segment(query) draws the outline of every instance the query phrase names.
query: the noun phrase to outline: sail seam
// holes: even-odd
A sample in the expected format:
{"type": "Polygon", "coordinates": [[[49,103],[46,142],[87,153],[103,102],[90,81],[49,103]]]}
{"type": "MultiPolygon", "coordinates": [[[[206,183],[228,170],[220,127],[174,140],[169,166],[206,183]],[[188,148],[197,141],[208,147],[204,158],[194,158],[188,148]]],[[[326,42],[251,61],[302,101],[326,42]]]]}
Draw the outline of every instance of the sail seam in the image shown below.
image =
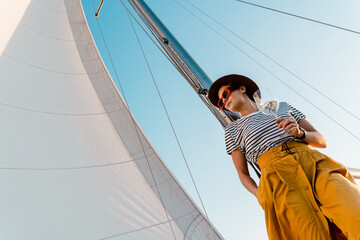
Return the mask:
{"type": "Polygon", "coordinates": [[[64,113],[52,112],[44,111],[33,109],[31,109],[23,107],[11,105],[3,103],[0,102],[0,105],[15,109],[23,110],[24,111],[40,113],[45,114],[51,115],[66,116],[90,116],[105,115],[118,112],[125,110],[125,108],[120,109],[112,111],[103,112],[93,113],[64,113]]]}
{"type": "Polygon", "coordinates": [[[188,234],[188,232],[192,226],[195,221],[201,216],[202,218],[202,216],[200,213],[196,218],[195,217],[191,223],[190,223],[188,228],[187,229],[184,235],[184,239],[186,239],[186,237],[188,234]]]}
{"type": "Polygon", "coordinates": [[[114,235],[113,235],[106,237],[98,239],[99,240],[103,240],[110,239],[112,238],[122,236],[131,233],[144,230],[150,228],[162,225],[170,222],[173,221],[183,218],[193,213],[191,212],[184,215],[180,216],[179,217],[170,219],[167,221],[162,222],[148,226],[135,230],[130,231],[114,235]]]}
{"type": "Polygon", "coordinates": [[[27,28],[39,34],[48,38],[61,41],[70,42],[81,42],[85,44],[90,44],[91,42],[86,40],[82,40],[78,41],[73,39],[67,39],[55,37],[44,33],[23,23],[19,23],[24,27],[27,28]]]}
{"type": "Polygon", "coordinates": [[[69,14],[79,14],[77,13],[71,12],[67,12],[66,10],[64,11],[51,7],[48,5],[39,0],[36,0],[36,2],[37,2],[41,5],[45,7],[54,11],[68,15],[69,14]]]}
{"type": "MultiPolygon", "coordinates": [[[[98,168],[111,166],[124,164],[127,163],[137,162],[142,160],[146,160],[145,156],[137,159],[132,158],[134,159],[131,160],[122,162],[105,164],[97,165],[82,166],[76,167],[69,167],[51,168],[25,168],[7,167],[0,167],[0,170],[15,170],[42,171],[48,171],[67,170],[85,169],[94,168],[98,168]]],[[[148,154],[148,156],[156,155],[154,153],[152,154],[148,154]]]]}
{"type": "Polygon", "coordinates": [[[31,67],[45,71],[50,72],[58,73],[66,75],[85,75],[94,74],[103,73],[104,71],[93,72],[89,73],[88,72],[82,73],[74,73],[58,71],[53,70],[45,68],[31,64],[28,63],[24,61],[11,56],[4,53],[2,55],[14,60],[21,63],[25,65],[27,65],[31,67]]]}

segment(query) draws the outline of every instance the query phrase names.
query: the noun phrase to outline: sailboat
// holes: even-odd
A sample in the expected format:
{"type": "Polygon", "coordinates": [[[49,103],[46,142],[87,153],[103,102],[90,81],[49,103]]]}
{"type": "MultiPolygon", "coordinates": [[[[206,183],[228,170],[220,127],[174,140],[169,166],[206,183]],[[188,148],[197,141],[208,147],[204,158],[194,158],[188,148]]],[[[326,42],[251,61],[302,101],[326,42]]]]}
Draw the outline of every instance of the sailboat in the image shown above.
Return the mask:
{"type": "Polygon", "coordinates": [[[128,102],[121,95],[102,60],[89,30],[80,1],[64,1],[25,0],[20,2],[7,2],[1,29],[0,59],[2,128],[1,143],[3,156],[1,163],[3,199],[0,236],[4,239],[224,239],[175,177],[140,128],[129,108],[128,102]]]}

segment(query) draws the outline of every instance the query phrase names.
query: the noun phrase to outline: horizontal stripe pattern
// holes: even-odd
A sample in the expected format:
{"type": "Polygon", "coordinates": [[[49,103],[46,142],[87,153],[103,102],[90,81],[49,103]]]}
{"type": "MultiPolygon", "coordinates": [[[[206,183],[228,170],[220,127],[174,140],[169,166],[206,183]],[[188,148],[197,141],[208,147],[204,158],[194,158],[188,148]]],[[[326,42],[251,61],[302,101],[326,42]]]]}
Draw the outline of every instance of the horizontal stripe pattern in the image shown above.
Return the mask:
{"type": "MultiPolygon", "coordinates": [[[[226,150],[228,154],[231,154],[234,150],[239,149],[244,153],[247,160],[252,162],[256,162],[258,157],[270,149],[281,144],[292,141],[296,141],[303,142],[291,134],[285,133],[283,129],[277,129],[277,124],[275,123],[276,117],[275,115],[268,115],[259,111],[250,114],[239,119],[228,125],[225,130],[225,138],[226,150]]],[[[297,121],[306,117],[303,113],[286,102],[288,109],[287,113],[278,114],[278,117],[287,117],[291,115],[297,121]]]]}

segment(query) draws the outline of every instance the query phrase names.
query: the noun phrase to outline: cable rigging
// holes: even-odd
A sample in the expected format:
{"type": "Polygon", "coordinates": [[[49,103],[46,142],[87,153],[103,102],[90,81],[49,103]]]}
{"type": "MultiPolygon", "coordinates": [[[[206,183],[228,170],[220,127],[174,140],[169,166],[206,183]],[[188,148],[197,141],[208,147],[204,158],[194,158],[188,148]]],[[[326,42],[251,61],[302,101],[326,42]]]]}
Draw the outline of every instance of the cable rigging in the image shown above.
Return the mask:
{"type": "MultiPolygon", "coordinates": [[[[224,116],[221,116],[221,113],[215,109],[205,96],[206,94],[206,90],[202,84],[199,80],[189,68],[189,67],[172,47],[166,47],[169,43],[168,39],[159,37],[160,36],[150,23],[147,20],[145,16],[143,16],[141,12],[139,12],[138,8],[134,6],[132,1],[128,1],[134,10],[145,24],[159,44],[164,50],[167,54],[166,57],[172,59],[171,63],[175,67],[194,90],[203,101],[208,108],[220,122],[220,123],[225,124],[224,116]],[[197,81],[192,80],[196,79],[197,81]]],[[[225,117],[231,118],[235,117],[230,114],[224,112],[226,116],[225,117]]],[[[144,28],[141,29],[145,31],[144,28]]]]}
{"type": "MultiPolygon", "coordinates": [[[[158,88],[150,67],[139,39],[133,24],[131,20],[130,15],[137,23],[150,39],[167,58],[174,66],[175,68],[179,70],[182,75],[185,74],[178,65],[173,59],[170,54],[167,56],[146,31],[137,20],[125,5],[122,0],[120,0],[121,3],[125,8],[127,12],[131,25],[136,37],[142,53],[147,65],[149,71],[152,78],[165,111],[178,145],[183,156],[184,160],[186,164],[194,185],[203,208],[207,219],[209,220],[208,216],[201,197],[199,193],[193,177],[189,167],[185,156],[174,128],[166,108],[160,92],[158,88]]],[[[126,98],[124,94],[124,91],[121,84],[113,61],[107,45],[99,23],[97,22],[101,35],[105,44],[106,49],[108,54],[116,76],[116,79],[123,94],[125,102],[128,106],[126,98]]],[[[171,222],[167,213],[165,206],[161,197],[160,192],[158,188],[158,184],[156,182],[148,161],[147,157],[144,150],[145,157],[149,166],[150,171],[157,190],[158,191],[160,200],[165,210],[168,220],[170,226],[174,237],[176,239],[174,231],[170,222],[171,222]]],[[[158,39],[155,34],[151,31],[153,35],[158,41],[159,45],[164,43],[158,39]]],[[[140,137],[136,127],[135,128],[138,135],[140,141],[140,137]]],[[[135,126],[135,119],[131,116],[133,121],[135,126]]],[[[215,234],[213,228],[210,226],[212,230],[213,234],[215,234]]],[[[130,5],[136,10],[129,0],[130,5]]],[[[143,17],[137,12],[141,18],[143,17]]],[[[143,147],[141,140],[140,142],[142,147],[143,147]]],[[[147,24],[150,30],[152,29],[147,24]]],[[[168,49],[163,49],[166,51],[168,49]]],[[[146,21],[143,22],[148,23],[146,21]]]]}
{"type": "MultiPolygon", "coordinates": [[[[215,32],[216,32],[235,47],[244,54],[254,61],[263,68],[270,74],[276,78],[284,84],[313,106],[334,122],[339,126],[349,133],[358,140],[360,141],[358,137],[348,130],[335,120],[330,117],[330,116],[313,104],[308,100],[303,97],[294,89],[279,78],[257,61],[231,42],[225,37],[223,36],[214,29],[212,28],[215,32]]],[[[147,26],[150,30],[153,35],[159,43],[161,46],[164,42],[159,41],[159,37],[156,36],[152,30],[152,28],[144,21],[147,26]]],[[[170,61],[174,66],[178,69],[175,62],[174,61],[170,61]]],[[[270,58],[272,60],[282,67],[288,71],[288,70],[274,60],[270,58]]],[[[138,13],[141,19],[142,18],[143,20],[142,15],[138,13]]],[[[160,50],[161,50],[157,44],[152,40],[160,50]]],[[[165,56],[170,60],[168,56],[171,58],[171,55],[165,56]]],[[[162,50],[161,52],[165,55],[165,54],[162,50]]],[[[145,33],[150,37],[149,34],[145,33]]],[[[146,32],[143,27],[144,32],[146,32]]],[[[354,117],[358,119],[355,115],[354,117]]],[[[326,97],[326,95],[322,94],[323,95],[326,97]]],[[[133,15],[132,17],[135,19],[133,15]]],[[[138,21],[137,23],[140,25],[138,21]]],[[[334,101],[332,102],[336,104],[334,101]]],[[[251,45],[250,43],[247,44],[251,45]]],[[[260,50],[257,51],[261,52],[260,50]]],[[[341,107],[340,105],[337,106],[341,107]]],[[[209,25],[208,26],[211,28],[209,25]]]]}
{"type": "MultiPolygon", "coordinates": [[[[120,0],[123,5],[126,9],[133,29],[135,34],[140,48],[148,69],[159,97],[164,110],[171,128],[175,138],[183,159],[185,163],[193,184],[203,209],[207,220],[209,220],[209,218],[205,207],[199,191],[196,184],[192,173],[187,160],[177,135],[171,119],[166,107],[160,91],[157,84],[146,56],[141,43],[139,39],[133,24],[130,17],[129,12],[130,12],[123,2],[120,0]]],[[[130,1],[128,1],[133,8],[146,24],[151,31],[151,28],[147,23],[142,17],[142,16],[136,9],[132,4],[130,1]]],[[[213,228],[210,229],[212,229],[212,233],[215,235],[213,228]]],[[[160,42],[161,45],[164,42],[160,42]]],[[[154,33],[152,34],[156,37],[154,33]]],[[[180,73],[183,72],[182,70],[180,73]]],[[[173,62],[176,63],[176,61],[173,62]]]]}
{"type": "MultiPolygon", "coordinates": [[[[149,160],[139,134],[138,129],[136,126],[135,120],[132,114],[130,113],[134,128],[140,143],[142,149],[149,169],[157,191],[159,195],[159,199],[161,203],[163,208],[173,236],[175,240],[176,240],[175,232],[174,231],[167,211],[163,201],[157,184],[152,170],[150,166],[149,160]]],[[[128,103],[121,84],[113,61],[102,31],[100,25],[98,21],[96,21],[97,24],[99,29],[108,54],[113,68],[116,76],[116,79],[123,94],[123,97],[126,104],[129,107],[128,103]]],[[[95,8],[94,1],[93,2],[94,11],[95,13],[95,8]]],[[[132,24],[131,20],[129,15],[128,14],[131,24],[132,24]]],[[[122,0],[119,1],[122,3],[122,0]]]]}
{"type": "Polygon", "coordinates": [[[320,21],[314,19],[308,18],[290,13],[278,10],[263,6],[248,2],[241,0],[237,0],[235,1],[239,2],[257,7],[272,11],[287,15],[305,20],[320,24],[342,30],[353,33],[358,34],[360,34],[360,32],[358,31],[357,31],[342,27],[320,21]]]}
{"type": "MultiPolygon", "coordinates": [[[[339,104],[322,92],[316,88],[311,85],[299,76],[291,71],[271,57],[264,52],[259,49],[248,41],[221,23],[205,12],[188,0],[185,0],[185,1],[203,14],[220,26],[247,44],[255,50],[280,67],[299,80],[312,89],[344,111],[356,119],[360,121],[360,118],[339,104]]],[[[213,30],[218,34],[221,34],[216,31],[209,25],[201,19],[196,16],[195,15],[195,14],[191,12],[191,10],[187,8],[176,0],[173,0],[176,2],[182,7],[191,13],[195,17],[201,21],[206,25],[213,30]]]]}
{"type": "MultiPolygon", "coordinates": [[[[347,132],[355,138],[360,142],[360,138],[350,131],[324,111],[309,100],[306,98],[295,89],[288,84],[273,73],[267,68],[262,64],[254,58],[252,57],[227,38],[212,27],[188,9],[181,4],[176,0],[173,0],[176,2],[186,10],[192,15],[211,29],[239,51],[249,58],[257,64],[267,72],[286,86],[299,96],[301,98],[307,102],[327,117],[337,125],[347,132]]],[[[322,95],[323,95],[342,109],[347,112],[349,113],[349,111],[339,105],[324,94],[321,93],[320,91],[316,90],[318,92],[322,95]]],[[[289,70],[288,70],[280,64],[273,60],[275,62],[283,68],[290,72],[289,70]]],[[[351,113],[350,113],[352,116],[359,120],[359,118],[353,114],[351,113]]],[[[307,85],[309,86],[315,90],[315,88],[308,84],[307,85]]],[[[256,50],[258,51],[262,53],[260,50],[256,50]]],[[[297,77],[297,75],[293,74],[293,75],[297,77]]],[[[306,83],[305,80],[304,83],[306,83]]]]}

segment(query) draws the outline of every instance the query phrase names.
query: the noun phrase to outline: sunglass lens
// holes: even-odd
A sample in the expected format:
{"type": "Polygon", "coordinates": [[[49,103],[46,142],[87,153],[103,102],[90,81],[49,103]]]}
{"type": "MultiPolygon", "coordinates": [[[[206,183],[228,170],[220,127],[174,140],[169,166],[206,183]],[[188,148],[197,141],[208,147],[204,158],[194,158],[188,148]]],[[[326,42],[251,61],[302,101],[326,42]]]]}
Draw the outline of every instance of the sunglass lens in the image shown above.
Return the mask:
{"type": "Polygon", "coordinates": [[[225,89],[222,95],[224,96],[222,97],[226,99],[227,98],[229,94],[229,90],[227,89],[225,89]]]}
{"type": "Polygon", "coordinates": [[[224,105],[223,101],[221,100],[219,100],[218,105],[220,109],[223,109],[224,105]]]}

